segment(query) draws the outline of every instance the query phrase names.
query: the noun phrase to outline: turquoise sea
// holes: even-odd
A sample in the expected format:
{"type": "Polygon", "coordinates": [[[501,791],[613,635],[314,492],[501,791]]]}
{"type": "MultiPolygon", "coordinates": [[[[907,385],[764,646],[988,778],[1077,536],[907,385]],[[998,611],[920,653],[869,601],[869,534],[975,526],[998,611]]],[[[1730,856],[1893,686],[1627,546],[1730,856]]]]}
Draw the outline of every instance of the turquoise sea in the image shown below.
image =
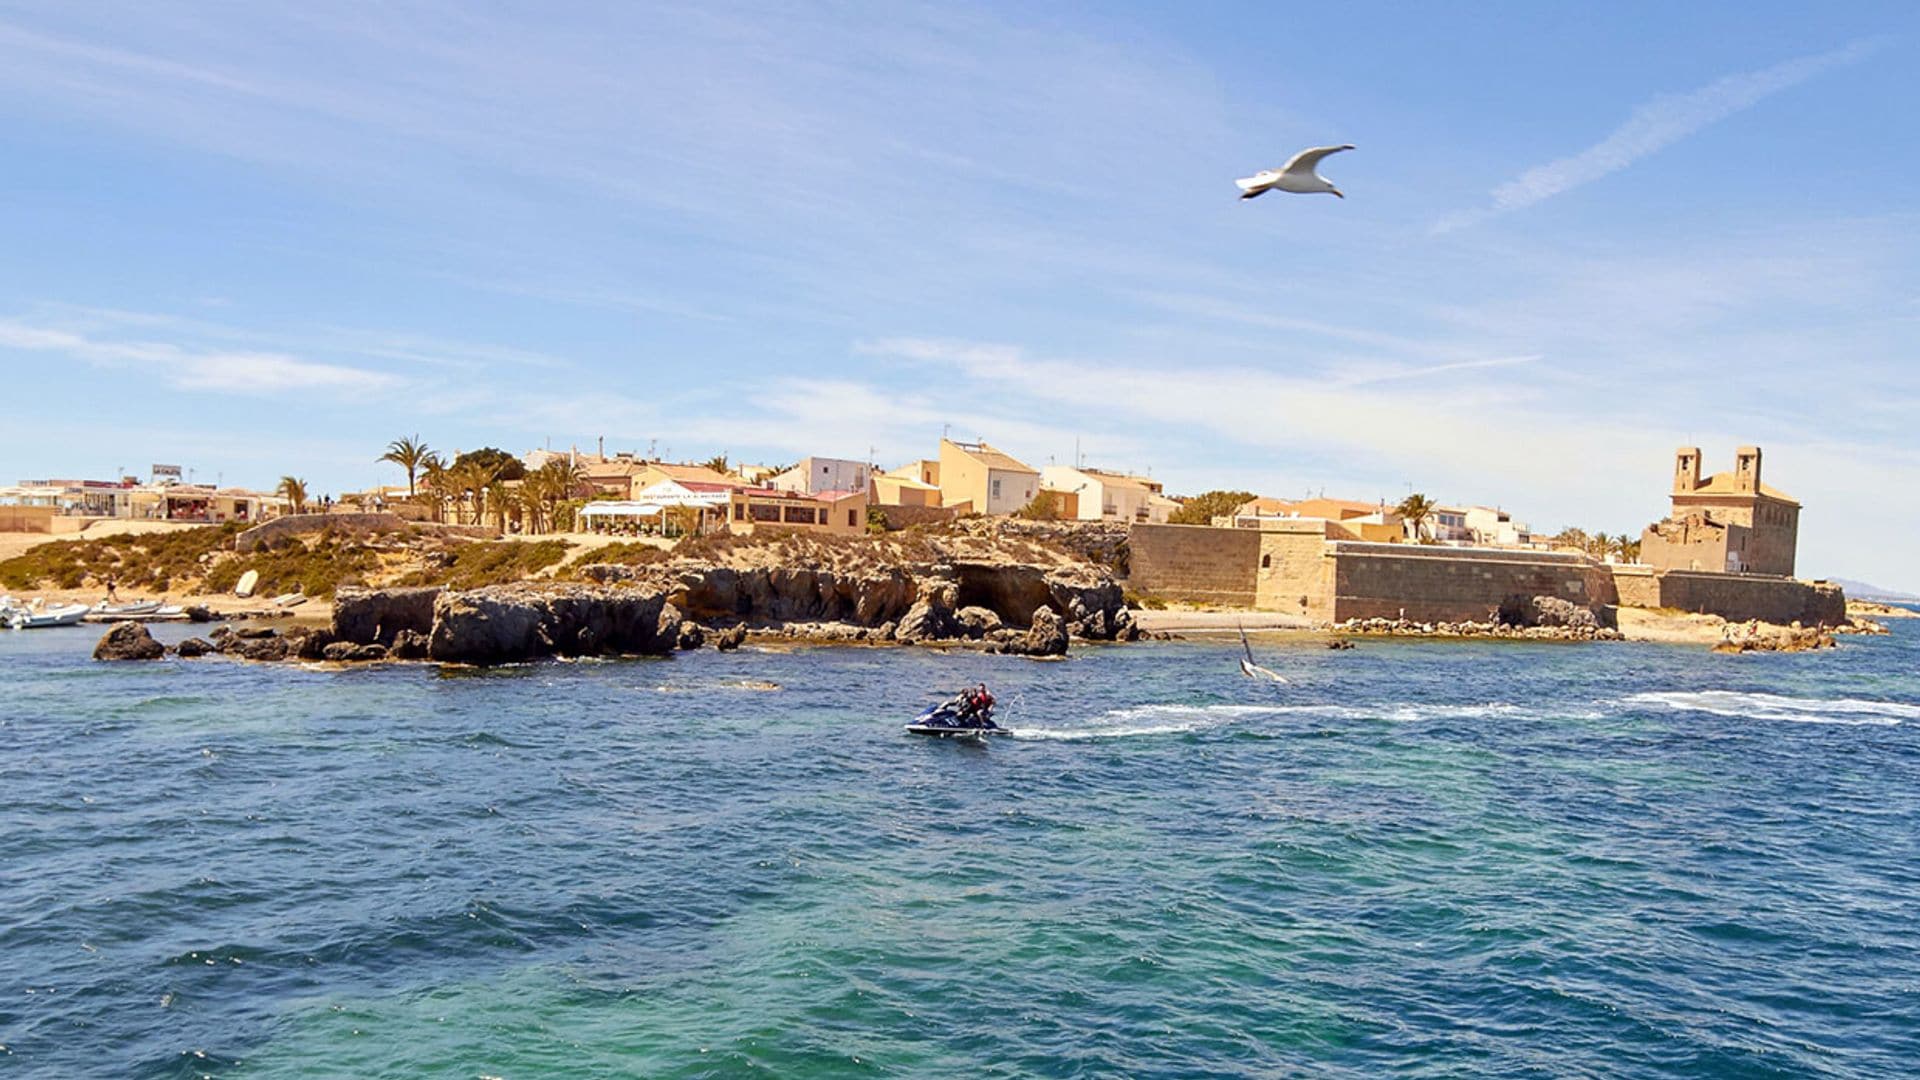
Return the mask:
{"type": "Polygon", "coordinates": [[[1663,646],[1364,641],[1351,653],[1275,638],[1256,645],[1290,685],[1253,684],[1236,673],[1237,642],[1215,639],[1084,649],[1063,663],[902,650],[808,649],[460,671],[413,665],[332,671],[211,661],[108,665],[88,660],[95,629],[0,634],[0,1077],[838,1077],[1908,1076],[1920,1066],[1920,623],[1900,622],[1893,638],[1850,638],[1833,654],[1727,657],[1663,646]],[[982,748],[912,738],[898,725],[939,691],[980,679],[996,688],[1019,735],[982,748]]]}

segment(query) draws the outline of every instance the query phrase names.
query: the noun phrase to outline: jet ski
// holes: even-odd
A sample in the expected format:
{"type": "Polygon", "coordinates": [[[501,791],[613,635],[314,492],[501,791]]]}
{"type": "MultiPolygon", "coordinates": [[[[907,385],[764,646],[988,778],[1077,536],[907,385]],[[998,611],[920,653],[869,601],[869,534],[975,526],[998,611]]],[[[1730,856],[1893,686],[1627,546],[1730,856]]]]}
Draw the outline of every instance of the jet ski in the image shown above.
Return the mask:
{"type": "Polygon", "coordinates": [[[993,722],[991,704],[984,709],[970,707],[967,693],[930,707],[918,714],[905,728],[908,733],[936,737],[982,740],[987,736],[1008,734],[1008,730],[993,722]]]}

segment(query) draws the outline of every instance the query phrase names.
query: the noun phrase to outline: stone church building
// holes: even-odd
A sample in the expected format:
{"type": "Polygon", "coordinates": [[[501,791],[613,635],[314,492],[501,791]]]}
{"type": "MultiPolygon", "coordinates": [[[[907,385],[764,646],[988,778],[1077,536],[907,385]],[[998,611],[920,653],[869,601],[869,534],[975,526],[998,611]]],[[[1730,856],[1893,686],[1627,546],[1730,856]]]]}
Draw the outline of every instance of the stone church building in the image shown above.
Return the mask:
{"type": "Polygon", "coordinates": [[[1659,569],[1699,570],[1793,576],[1800,504],[1784,493],[1761,483],[1762,454],[1758,446],[1738,449],[1733,470],[1701,479],[1701,450],[1683,447],[1676,454],[1669,518],[1648,527],[1643,534],[1640,562],[1659,569]]]}

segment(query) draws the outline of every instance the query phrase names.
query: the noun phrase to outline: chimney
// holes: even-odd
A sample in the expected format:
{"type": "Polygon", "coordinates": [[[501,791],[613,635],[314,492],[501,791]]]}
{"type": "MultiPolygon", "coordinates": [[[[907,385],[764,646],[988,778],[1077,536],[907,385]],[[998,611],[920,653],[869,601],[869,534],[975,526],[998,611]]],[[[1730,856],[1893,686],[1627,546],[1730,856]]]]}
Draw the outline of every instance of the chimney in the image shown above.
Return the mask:
{"type": "Polygon", "coordinates": [[[1736,489],[1744,493],[1757,493],[1760,489],[1762,454],[1758,446],[1745,446],[1738,449],[1736,456],[1736,468],[1735,473],[1736,489]]]}
{"type": "Polygon", "coordinates": [[[1699,488],[1701,480],[1701,453],[1698,447],[1680,448],[1676,454],[1673,491],[1677,493],[1691,493],[1699,488]]]}

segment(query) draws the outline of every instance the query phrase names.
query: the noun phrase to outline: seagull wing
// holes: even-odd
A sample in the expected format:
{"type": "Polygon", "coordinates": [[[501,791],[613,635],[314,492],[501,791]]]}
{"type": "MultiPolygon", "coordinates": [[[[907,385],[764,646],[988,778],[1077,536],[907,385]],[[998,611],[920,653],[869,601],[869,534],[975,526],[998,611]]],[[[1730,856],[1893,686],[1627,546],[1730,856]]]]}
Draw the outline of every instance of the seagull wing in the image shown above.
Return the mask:
{"type": "Polygon", "coordinates": [[[1288,161],[1281,171],[1293,175],[1312,175],[1320,162],[1329,155],[1355,148],[1353,144],[1311,148],[1298,153],[1288,161]]]}

